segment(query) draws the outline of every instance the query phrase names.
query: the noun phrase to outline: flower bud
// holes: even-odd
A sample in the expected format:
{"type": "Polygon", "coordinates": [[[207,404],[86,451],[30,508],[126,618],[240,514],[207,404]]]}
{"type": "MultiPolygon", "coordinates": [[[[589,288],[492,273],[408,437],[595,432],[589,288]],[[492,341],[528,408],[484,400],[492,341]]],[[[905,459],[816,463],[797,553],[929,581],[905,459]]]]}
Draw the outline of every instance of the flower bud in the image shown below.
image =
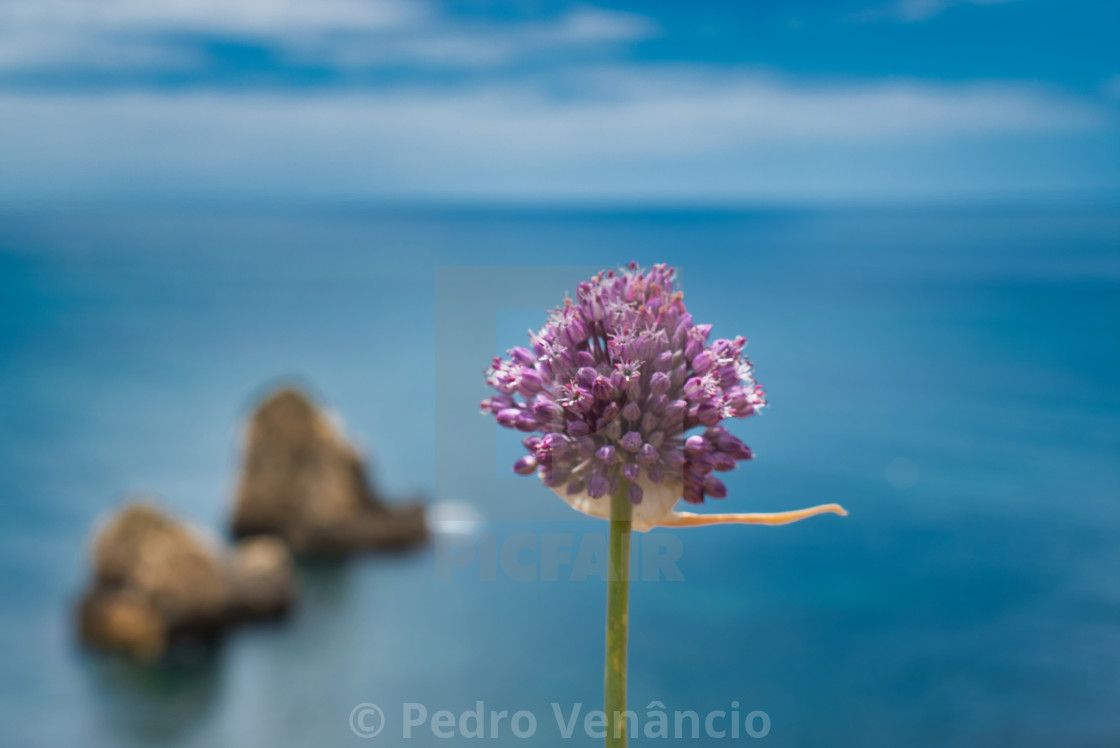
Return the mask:
{"type": "Polygon", "coordinates": [[[698,504],[703,502],[703,495],[700,488],[687,482],[683,487],[682,498],[689,503],[698,504]]]}
{"type": "Polygon", "coordinates": [[[673,386],[679,386],[686,381],[687,373],[687,366],[682,362],[673,369],[670,375],[670,381],[673,386]]]}
{"type": "Polygon", "coordinates": [[[523,366],[530,367],[536,363],[536,358],[531,351],[523,347],[518,346],[511,349],[509,353],[512,359],[523,366]]]}
{"type": "Polygon", "coordinates": [[[516,419],[515,425],[518,430],[526,432],[532,432],[537,430],[540,425],[536,418],[530,413],[526,411],[521,411],[516,419]]]}
{"type": "Polygon", "coordinates": [[[709,453],[689,454],[689,461],[694,468],[703,472],[710,472],[714,467],[714,460],[709,453]]]}
{"type": "Polygon", "coordinates": [[[684,384],[683,393],[686,400],[695,400],[702,391],[703,389],[703,384],[700,378],[695,376],[691,378],[684,384]]]}
{"type": "Polygon", "coordinates": [[[540,392],[543,387],[543,381],[541,376],[535,369],[529,368],[522,368],[518,385],[518,390],[527,397],[540,392]]]}
{"type": "Polygon", "coordinates": [[[514,401],[512,397],[501,395],[488,398],[481,403],[482,407],[495,414],[514,405],[514,401]]]}
{"type": "Polygon", "coordinates": [[[725,430],[721,429],[722,433],[717,434],[715,441],[715,445],[719,451],[727,454],[737,460],[751,459],[753,455],[751,449],[739,439],[725,430]]]}
{"type": "Polygon", "coordinates": [[[691,453],[697,454],[709,451],[712,447],[711,443],[704,437],[699,435],[694,435],[685,440],[685,450],[691,453]]]}
{"type": "Polygon", "coordinates": [[[686,401],[678,399],[670,402],[666,405],[664,413],[663,423],[682,422],[688,406],[686,401]]]}
{"type": "Polygon", "coordinates": [[[598,375],[594,368],[590,366],[583,366],[577,371],[576,378],[577,383],[583,388],[590,388],[594,382],[598,375]]]}
{"type": "Polygon", "coordinates": [[[643,465],[651,465],[659,461],[660,456],[656,448],[652,445],[647,443],[643,445],[636,456],[636,460],[643,465]]]}
{"type": "Polygon", "coordinates": [[[549,433],[542,440],[542,444],[546,445],[552,452],[560,456],[567,454],[573,446],[572,440],[563,434],[559,433],[549,433]]]}
{"type": "Polygon", "coordinates": [[[725,484],[713,475],[709,474],[705,480],[704,485],[704,490],[705,494],[717,499],[721,499],[727,497],[727,490],[725,484]]]}
{"type": "Polygon", "coordinates": [[[592,392],[595,399],[601,401],[607,401],[612,399],[614,395],[614,388],[609,378],[599,375],[595,379],[592,384],[592,392]]]}
{"type": "Polygon", "coordinates": [[[580,454],[586,457],[594,453],[596,449],[596,442],[591,436],[585,436],[576,440],[575,445],[580,454]]]}
{"type": "Polygon", "coordinates": [[[538,395],[534,400],[532,407],[533,414],[543,423],[557,423],[563,418],[563,408],[553,400],[538,395]]]}
{"type": "Polygon", "coordinates": [[[568,434],[573,437],[579,437],[589,435],[591,432],[591,427],[586,422],[579,420],[574,420],[569,422],[567,428],[568,434]]]}
{"type": "Polygon", "coordinates": [[[609,489],[609,482],[602,474],[594,474],[588,482],[587,489],[588,496],[594,499],[600,498],[608,493],[609,489]]]}
{"type": "Polygon", "coordinates": [[[709,426],[718,424],[720,420],[720,409],[718,405],[712,401],[708,401],[700,404],[697,414],[697,419],[700,424],[709,426]]]}
{"type": "Polygon", "coordinates": [[[690,334],[685,342],[684,349],[684,354],[685,358],[691,360],[697,356],[703,349],[703,344],[694,334],[690,334]]]}
{"type": "Polygon", "coordinates": [[[737,465],[736,459],[727,453],[717,452],[712,455],[714,469],[718,471],[728,471],[734,469],[737,465]]]}
{"type": "Polygon", "coordinates": [[[640,485],[632,482],[629,485],[627,489],[627,497],[631,504],[636,505],[640,503],[643,497],[643,492],[640,485]]]}

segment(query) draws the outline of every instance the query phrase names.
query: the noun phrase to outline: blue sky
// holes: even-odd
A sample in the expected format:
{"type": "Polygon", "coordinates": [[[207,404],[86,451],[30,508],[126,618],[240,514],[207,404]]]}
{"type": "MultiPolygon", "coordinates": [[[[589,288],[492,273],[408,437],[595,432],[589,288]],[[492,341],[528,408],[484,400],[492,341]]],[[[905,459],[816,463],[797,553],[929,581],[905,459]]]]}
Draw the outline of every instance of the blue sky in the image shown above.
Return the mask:
{"type": "Polygon", "coordinates": [[[617,2],[613,3],[349,0],[4,0],[0,5],[0,201],[159,198],[241,199],[851,203],[1114,199],[1120,192],[1120,10],[1109,0],[864,0],[857,2],[617,2]]]}

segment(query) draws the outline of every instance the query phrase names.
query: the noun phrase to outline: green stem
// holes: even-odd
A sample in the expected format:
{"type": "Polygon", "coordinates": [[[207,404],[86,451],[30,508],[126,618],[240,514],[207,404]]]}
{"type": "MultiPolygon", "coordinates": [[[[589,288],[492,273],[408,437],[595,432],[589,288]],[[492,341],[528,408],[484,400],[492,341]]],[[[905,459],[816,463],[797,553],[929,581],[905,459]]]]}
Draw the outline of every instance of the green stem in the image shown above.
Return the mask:
{"type": "Polygon", "coordinates": [[[611,498],[611,508],[609,552],[609,576],[607,586],[607,609],[605,683],[605,710],[607,719],[606,748],[625,748],[627,743],[626,708],[626,685],[631,514],[632,507],[627,497],[627,484],[624,480],[621,490],[611,498]]]}

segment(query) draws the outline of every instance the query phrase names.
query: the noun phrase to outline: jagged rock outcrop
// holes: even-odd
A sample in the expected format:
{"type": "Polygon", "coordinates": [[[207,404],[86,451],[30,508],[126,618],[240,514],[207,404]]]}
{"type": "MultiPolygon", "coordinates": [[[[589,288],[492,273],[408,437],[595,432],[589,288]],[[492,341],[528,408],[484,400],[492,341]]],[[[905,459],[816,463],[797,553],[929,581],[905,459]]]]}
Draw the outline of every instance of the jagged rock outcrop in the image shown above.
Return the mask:
{"type": "Polygon", "coordinates": [[[248,428],[243,466],[232,518],[232,532],[238,537],[262,534],[278,536],[298,554],[340,555],[362,550],[395,549],[413,546],[426,541],[427,529],[422,505],[387,505],[375,492],[367,479],[361,458],[326,417],[302,392],[285,387],[268,396],[253,413],[248,428]]]}
{"type": "Polygon", "coordinates": [[[284,612],[294,600],[294,584],[288,548],[274,539],[255,539],[243,542],[233,549],[222,548],[149,503],[133,503],[120,510],[97,535],[93,549],[93,579],[78,608],[79,633],[88,644],[123,651],[145,661],[161,657],[180,639],[197,637],[212,638],[239,621],[276,616],[284,612]]]}

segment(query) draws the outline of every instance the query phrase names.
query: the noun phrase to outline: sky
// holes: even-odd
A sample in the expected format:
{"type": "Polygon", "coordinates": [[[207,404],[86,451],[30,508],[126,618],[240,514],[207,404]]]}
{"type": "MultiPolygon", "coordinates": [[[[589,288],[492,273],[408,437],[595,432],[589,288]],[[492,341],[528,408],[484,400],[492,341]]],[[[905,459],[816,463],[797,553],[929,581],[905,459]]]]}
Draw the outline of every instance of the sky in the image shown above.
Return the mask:
{"type": "Polygon", "coordinates": [[[629,2],[373,0],[0,0],[0,201],[8,203],[145,199],[248,201],[795,203],[1114,201],[1120,194],[1120,5],[1113,0],[868,0],[765,2],[710,0],[629,2]]]}

